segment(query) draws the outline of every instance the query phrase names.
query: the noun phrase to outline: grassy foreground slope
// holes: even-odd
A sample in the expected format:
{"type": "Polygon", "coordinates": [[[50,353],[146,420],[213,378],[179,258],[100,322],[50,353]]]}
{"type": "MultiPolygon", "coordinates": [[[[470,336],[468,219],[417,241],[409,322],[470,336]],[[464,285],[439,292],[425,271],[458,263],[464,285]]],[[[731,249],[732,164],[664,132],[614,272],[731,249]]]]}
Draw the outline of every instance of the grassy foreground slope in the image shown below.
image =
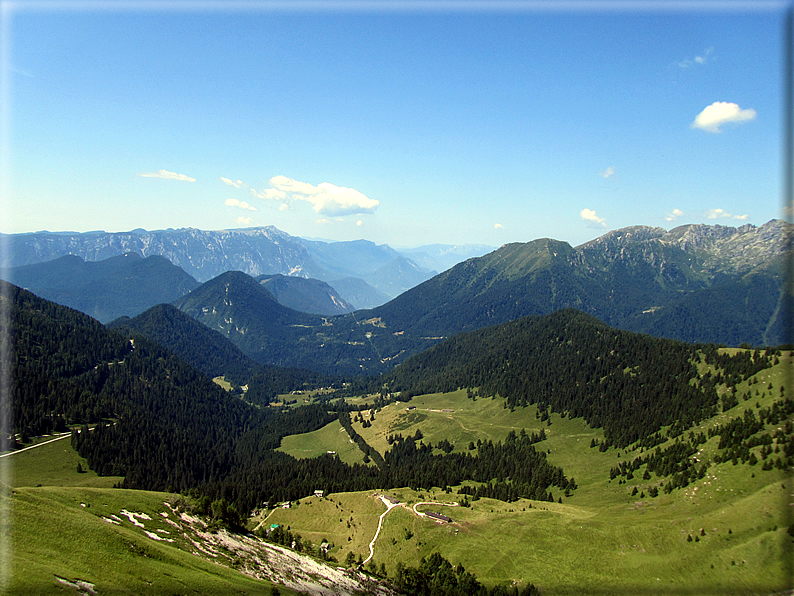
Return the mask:
{"type": "MultiPolygon", "coordinates": [[[[794,502],[794,482],[790,470],[762,469],[761,445],[751,449],[758,463],[712,463],[703,477],[680,489],[650,497],[650,488],[663,486],[668,479],[652,474],[644,480],[645,465],[634,472],[632,479],[610,478],[610,470],[619,463],[641,456],[640,448],[598,450],[589,445],[603,440],[603,433],[584,424],[581,419],[562,418],[555,413],[543,422],[535,405],[510,411],[502,398],[470,400],[463,389],[454,393],[419,396],[407,404],[392,404],[376,412],[362,412],[366,427],[354,417],[353,428],[380,452],[386,451],[390,434],[412,435],[419,429],[426,443],[451,442],[455,451],[467,451],[469,442],[503,440],[510,430],[533,432],[544,429],[547,439],[537,444],[553,463],[575,478],[578,488],[560,503],[520,500],[510,503],[488,499],[472,500],[469,507],[451,505],[464,499],[453,486],[450,494],[439,487],[431,491],[395,490],[386,492],[405,503],[387,513],[374,550],[374,564],[393,574],[399,561],[410,566],[435,551],[473,572],[486,584],[532,582],[548,594],[771,594],[792,588],[792,546],[790,502],[794,502]],[[424,501],[445,502],[448,506],[422,506],[417,509],[439,511],[452,518],[452,524],[437,523],[414,513],[412,505],[424,501]]],[[[321,501],[311,497],[292,509],[275,511],[268,522],[285,524],[313,540],[326,539],[334,544],[333,555],[342,562],[350,551],[365,558],[370,554],[366,536],[375,536],[378,515],[387,509],[371,492],[333,495],[321,501]]],[[[738,404],[693,428],[696,434],[745,415],[746,410],[757,414],[791,392],[792,353],[786,351],[778,364],[737,385],[738,404]]],[[[705,462],[717,454],[720,437],[715,435],[699,446],[698,458],[705,462]]],[[[783,428],[785,421],[767,426],[758,435],[783,428]]],[[[309,433],[300,441],[311,444],[309,433]]],[[[676,443],[670,438],[660,448],[676,443]]]]}
{"type": "Polygon", "coordinates": [[[11,573],[5,588],[8,594],[37,594],[56,593],[70,584],[87,583],[99,594],[173,594],[190,593],[213,594],[270,594],[270,584],[246,576],[234,570],[193,555],[165,542],[174,530],[159,513],[170,511],[164,504],[172,495],[154,492],[85,488],[15,488],[2,506],[10,508],[10,527],[3,529],[11,548],[10,560],[6,563],[11,573]],[[147,520],[137,515],[134,519],[160,540],[152,539],[130,521],[123,511],[146,515],[147,520]]]}
{"type": "Polygon", "coordinates": [[[68,437],[0,458],[3,479],[10,484],[3,487],[0,508],[6,513],[2,530],[6,573],[2,586],[4,594],[43,594],[65,592],[88,593],[86,585],[100,594],[172,594],[191,593],[214,594],[271,594],[271,584],[257,580],[183,550],[185,538],[176,545],[165,540],[173,537],[177,518],[166,503],[173,503],[176,496],[166,493],[113,489],[122,477],[98,476],[72,448],[68,437]],[[135,515],[137,525],[121,511],[147,515],[148,519],[135,515]],[[151,538],[146,531],[163,540],[151,538]],[[76,471],[79,462],[83,472],[76,471]]]}
{"type": "Polygon", "coordinates": [[[0,554],[2,558],[0,593],[9,595],[62,593],[93,594],[204,594],[271,595],[276,585],[280,594],[333,593],[390,594],[381,584],[353,571],[344,571],[325,566],[309,557],[274,545],[267,545],[255,537],[233,534],[191,513],[189,504],[178,494],[110,488],[120,477],[100,477],[91,471],[77,472],[77,464],[88,467],[64,438],[0,458],[0,477],[11,484],[0,485],[0,554]]]}

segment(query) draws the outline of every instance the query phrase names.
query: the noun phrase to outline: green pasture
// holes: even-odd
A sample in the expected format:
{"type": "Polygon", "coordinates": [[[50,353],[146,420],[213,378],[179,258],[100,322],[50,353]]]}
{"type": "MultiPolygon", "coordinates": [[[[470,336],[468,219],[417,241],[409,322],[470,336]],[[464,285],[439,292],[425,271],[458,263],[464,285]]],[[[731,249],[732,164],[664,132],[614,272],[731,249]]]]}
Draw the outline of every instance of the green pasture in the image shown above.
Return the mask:
{"type": "Polygon", "coordinates": [[[356,444],[352,441],[337,419],[317,431],[284,437],[278,450],[299,459],[318,457],[332,450],[344,462],[349,464],[362,463],[363,454],[356,444]]]}
{"type": "Polygon", "coordinates": [[[279,524],[290,527],[292,531],[300,534],[303,540],[310,540],[314,545],[318,545],[324,540],[332,544],[329,554],[342,563],[350,551],[357,557],[362,554],[362,559],[366,559],[369,554],[368,546],[373,537],[378,524],[378,518],[385,509],[380,500],[375,499],[370,491],[357,493],[337,493],[325,498],[309,497],[292,502],[290,509],[277,509],[268,517],[266,525],[279,524]]]}
{"type": "MultiPolygon", "coordinates": [[[[4,471],[5,482],[13,487],[62,486],[110,488],[124,478],[115,476],[101,477],[88,468],[87,461],[79,456],[71,447],[70,436],[66,435],[61,439],[43,444],[44,441],[39,441],[40,446],[16,452],[0,459],[0,466],[4,471]],[[77,467],[79,463],[84,472],[78,474],[77,467]]],[[[56,437],[43,437],[45,441],[56,437]]]]}
{"type": "Polygon", "coordinates": [[[92,583],[97,594],[182,594],[189,593],[212,594],[271,594],[271,584],[244,575],[233,569],[207,561],[181,549],[178,544],[151,540],[119,513],[123,510],[148,514],[152,521],[145,521],[148,531],[173,531],[159,513],[169,511],[163,503],[174,497],[165,493],[82,487],[27,487],[13,489],[3,497],[3,505],[9,512],[3,532],[8,553],[3,557],[9,573],[4,588],[6,594],[45,594],[69,590],[57,578],[74,583],[81,581],[92,583]],[[122,520],[118,526],[102,519],[114,514],[122,520]]]}
{"type": "MultiPolygon", "coordinates": [[[[642,480],[643,466],[626,483],[608,479],[611,466],[641,454],[639,449],[590,448],[591,439],[603,440],[603,431],[555,414],[542,423],[534,406],[509,410],[502,398],[470,400],[464,391],[415,397],[410,403],[393,403],[375,412],[361,412],[371,428],[354,421],[354,429],[382,454],[387,450],[389,434],[412,435],[420,429],[425,442],[451,441],[456,451],[467,452],[469,442],[504,439],[509,431],[545,431],[547,438],[535,446],[579,485],[572,495],[558,503],[520,500],[511,504],[486,498],[470,502],[471,507],[453,506],[464,498],[456,491],[395,489],[384,492],[402,502],[387,514],[375,547],[374,564],[393,574],[398,562],[414,565],[436,550],[454,564],[462,564],[485,584],[533,582],[548,596],[572,594],[769,594],[785,591],[793,568],[790,503],[794,502],[794,480],[788,472],[728,462],[710,466],[705,477],[684,488],[651,499],[647,489],[668,479],[642,480]],[[420,511],[438,511],[452,518],[451,524],[416,515],[411,506],[426,501],[446,504],[417,506],[420,511]]],[[[119,526],[102,519],[123,510],[148,513],[147,531],[172,530],[161,515],[173,494],[111,489],[120,478],[101,478],[93,472],[77,473],[78,462],[87,471],[87,464],[71,449],[69,437],[0,459],[0,480],[8,486],[2,495],[4,551],[5,593],[30,594],[72,591],[56,579],[90,581],[98,594],[132,593],[269,594],[271,585],[191,554],[191,544],[175,536],[174,544],[151,540],[123,517],[119,526]]],[[[318,546],[324,539],[333,545],[329,552],[341,565],[350,553],[365,560],[385,506],[373,491],[304,497],[287,509],[274,509],[265,522],[282,524],[318,546]]],[[[790,398],[793,360],[788,352],[778,365],[737,386],[738,395],[749,391],[751,398],[699,425],[697,433],[754,409],[767,408],[780,397],[781,385],[790,398]]],[[[312,433],[283,438],[281,450],[296,457],[314,457],[333,450],[347,463],[361,462],[362,454],[336,421],[312,433]]],[[[700,458],[710,458],[717,450],[717,436],[700,446],[700,458]]],[[[563,494],[553,488],[555,500],[563,494]]]]}
{"type": "MultiPolygon", "coordinates": [[[[353,428],[382,453],[388,449],[387,435],[400,433],[406,436],[421,430],[425,442],[451,441],[457,450],[465,451],[471,440],[503,440],[510,430],[533,432],[544,429],[548,439],[536,445],[580,487],[560,504],[522,500],[511,504],[485,498],[471,503],[471,508],[422,506],[448,515],[454,521],[449,525],[415,515],[409,506],[419,501],[455,501],[463,497],[437,489],[421,492],[402,489],[387,491],[407,504],[389,511],[375,548],[374,562],[392,574],[398,561],[410,566],[437,550],[454,564],[460,563],[488,584],[532,581],[548,594],[769,594],[786,588],[792,568],[789,503],[794,501],[794,478],[781,470],[762,471],[760,465],[712,464],[705,477],[686,487],[652,498],[646,493],[651,486],[663,484],[667,479],[642,480],[643,466],[624,484],[609,479],[610,468],[623,460],[640,456],[640,449],[590,448],[591,439],[603,440],[603,431],[589,428],[581,419],[568,419],[552,413],[549,424],[540,421],[535,407],[506,410],[502,398],[469,400],[464,390],[451,393],[422,396],[378,410],[369,429],[356,421],[353,428]]],[[[386,508],[372,492],[329,496],[331,500],[350,504],[338,517],[323,509],[321,530],[314,526],[318,504],[279,511],[279,522],[304,535],[303,527],[336,543],[340,563],[349,549],[365,558],[380,515],[386,508]],[[352,535],[346,526],[348,522],[356,525],[352,535]],[[368,512],[358,518],[358,509],[368,512]]],[[[788,352],[778,365],[737,386],[739,395],[749,390],[752,397],[694,429],[696,433],[744,414],[745,409],[767,408],[779,398],[782,384],[790,392],[792,360],[788,352]]],[[[701,457],[709,457],[717,451],[718,436],[701,445],[701,457]]],[[[371,420],[371,412],[362,412],[365,420],[371,420]]]]}

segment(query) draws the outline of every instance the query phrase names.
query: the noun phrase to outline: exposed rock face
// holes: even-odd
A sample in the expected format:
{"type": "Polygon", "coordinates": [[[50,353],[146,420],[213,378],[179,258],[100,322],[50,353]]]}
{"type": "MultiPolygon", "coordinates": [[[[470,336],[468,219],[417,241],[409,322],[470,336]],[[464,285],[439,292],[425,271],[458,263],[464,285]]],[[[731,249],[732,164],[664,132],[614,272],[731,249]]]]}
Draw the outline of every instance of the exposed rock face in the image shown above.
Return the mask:
{"type": "Polygon", "coordinates": [[[9,254],[4,257],[4,266],[14,266],[45,261],[68,254],[74,254],[88,261],[100,261],[119,254],[133,252],[143,256],[162,255],[202,283],[226,271],[237,270],[253,275],[278,273],[306,277],[318,277],[323,270],[314,263],[307,250],[298,240],[271,226],[250,229],[207,231],[190,228],[186,229],[112,233],[57,234],[47,233],[24,234],[8,236],[9,254]]]}
{"type": "Polygon", "coordinates": [[[28,234],[0,235],[6,249],[0,261],[0,269],[43,262],[67,255],[76,255],[87,261],[99,261],[130,252],[146,257],[153,255],[163,256],[200,282],[205,282],[227,271],[241,271],[252,276],[281,274],[287,276],[318,279],[332,284],[337,280],[353,277],[363,280],[379,292],[367,292],[369,299],[366,304],[359,304],[341,288],[336,288],[343,299],[359,308],[373,306],[372,297],[381,294],[387,299],[433,276],[436,272],[421,268],[407,261],[412,266],[391,264],[406,261],[401,255],[386,245],[379,245],[366,241],[332,243],[306,240],[291,236],[272,226],[254,228],[207,231],[190,228],[152,231],[68,233],[39,232],[28,234]]]}
{"type": "Polygon", "coordinates": [[[785,252],[786,246],[791,247],[792,226],[781,220],[773,220],[759,227],[749,224],[736,228],[719,225],[692,224],[678,227],[668,232],[661,228],[635,226],[609,232],[598,238],[575,248],[581,258],[573,257],[572,262],[587,260],[586,256],[597,256],[611,262],[627,259],[629,255],[642,255],[642,259],[655,266],[663,266],[668,259],[664,253],[664,247],[674,247],[691,257],[699,270],[707,275],[716,273],[741,274],[769,261],[785,252]]]}

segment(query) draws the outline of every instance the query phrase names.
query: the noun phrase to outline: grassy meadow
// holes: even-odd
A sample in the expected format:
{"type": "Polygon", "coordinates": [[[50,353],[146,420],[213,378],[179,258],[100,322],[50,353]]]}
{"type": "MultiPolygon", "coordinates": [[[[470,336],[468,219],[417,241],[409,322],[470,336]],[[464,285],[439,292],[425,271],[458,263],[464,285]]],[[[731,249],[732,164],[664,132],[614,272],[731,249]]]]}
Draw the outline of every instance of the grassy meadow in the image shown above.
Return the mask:
{"type": "Polygon", "coordinates": [[[331,451],[335,452],[343,462],[350,464],[361,463],[363,455],[359,448],[350,438],[337,419],[315,432],[288,436],[283,439],[279,450],[299,459],[317,457],[331,451]]]}
{"type": "MultiPolygon", "coordinates": [[[[549,460],[575,478],[579,488],[560,504],[522,500],[512,503],[486,499],[471,502],[471,507],[421,507],[447,514],[454,522],[445,524],[415,515],[410,506],[421,501],[455,502],[462,499],[455,492],[396,490],[386,491],[407,505],[388,512],[375,548],[374,563],[392,573],[398,561],[411,565],[436,550],[455,564],[460,562],[486,584],[532,581],[547,594],[659,593],[694,594],[771,594],[790,586],[792,567],[792,537],[787,531],[792,523],[790,508],[794,484],[790,472],[732,463],[712,464],[705,477],[684,488],[652,498],[645,494],[652,485],[662,485],[667,479],[642,480],[644,465],[625,483],[610,479],[610,468],[623,459],[635,459],[640,451],[590,448],[591,439],[603,440],[603,432],[588,427],[581,419],[568,419],[552,413],[549,424],[540,421],[535,406],[509,411],[501,398],[468,400],[466,391],[415,397],[409,404],[393,403],[374,413],[362,412],[364,419],[373,421],[368,429],[356,421],[353,428],[382,454],[388,447],[389,434],[411,435],[420,429],[425,442],[450,441],[459,452],[478,440],[503,440],[510,430],[545,431],[548,438],[535,446],[547,452],[549,460]]],[[[315,540],[326,539],[335,544],[331,554],[342,562],[350,551],[365,559],[369,553],[367,536],[374,536],[378,515],[387,509],[371,492],[333,495],[327,499],[305,498],[297,508],[275,511],[270,519],[315,540]]],[[[749,391],[751,398],[699,425],[695,433],[742,415],[746,409],[767,408],[780,397],[780,386],[791,392],[792,357],[788,352],[778,365],[737,386],[739,395],[749,391]]],[[[719,436],[700,446],[702,457],[716,454],[719,436]]],[[[308,445],[326,429],[300,436],[301,444],[308,445]]],[[[295,454],[286,441],[282,449],[295,454]]]]}

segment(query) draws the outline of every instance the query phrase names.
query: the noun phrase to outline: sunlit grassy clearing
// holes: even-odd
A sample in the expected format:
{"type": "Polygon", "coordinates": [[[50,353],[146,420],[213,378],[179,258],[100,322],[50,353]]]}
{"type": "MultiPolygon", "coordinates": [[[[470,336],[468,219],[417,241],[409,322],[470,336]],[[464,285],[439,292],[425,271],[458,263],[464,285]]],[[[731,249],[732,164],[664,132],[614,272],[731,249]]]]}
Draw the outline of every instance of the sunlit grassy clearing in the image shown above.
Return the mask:
{"type": "Polygon", "coordinates": [[[332,450],[344,462],[349,464],[362,463],[363,453],[350,438],[337,419],[324,427],[314,432],[288,436],[283,439],[279,450],[299,459],[318,457],[332,450]]]}
{"type": "Polygon", "coordinates": [[[7,472],[6,482],[15,487],[60,486],[111,487],[124,479],[121,477],[113,476],[101,477],[88,468],[87,460],[81,457],[71,448],[70,437],[66,436],[60,440],[12,454],[0,459],[0,466],[4,466],[7,472]],[[77,473],[78,462],[84,473],[77,473]]]}

